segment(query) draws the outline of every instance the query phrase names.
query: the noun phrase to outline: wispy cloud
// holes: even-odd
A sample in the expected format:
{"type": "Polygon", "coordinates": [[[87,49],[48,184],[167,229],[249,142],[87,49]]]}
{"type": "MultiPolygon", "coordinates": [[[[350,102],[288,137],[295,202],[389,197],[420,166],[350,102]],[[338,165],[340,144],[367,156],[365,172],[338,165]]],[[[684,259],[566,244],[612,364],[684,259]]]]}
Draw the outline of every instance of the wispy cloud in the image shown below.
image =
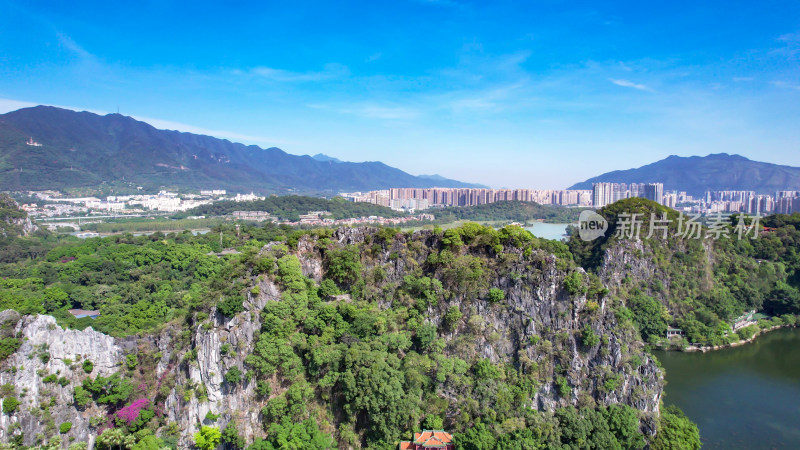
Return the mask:
{"type": "Polygon", "coordinates": [[[91,53],[81,46],[76,42],[69,36],[65,34],[58,32],[57,37],[59,42],[62,47],[82,60],[88,62],[96,62],[97,60],[96,56],[91,53]]]}
{"type": "Polygon", "coordinates": [[[773,81],[770,83],[774,86],[781,88],[795,90],[800,91],[800,85],[796,84],[789,83],[782,81],[773,81]]]}
{"type": "Polygon", "coordinates": [[[267,67],[257,67],[245,72],[239,71],[234,72],[238,74],[243,73],[260,77],[273,81],[294,83],[299,82],[310,82],[327,80],[345,78],[350,74],[348,67],[337,63],[329,63],[324,66],[323,70],[302,72],[292,71],[267,67]]]}
{"type": "Polygon", "coordinates": [[[494,86],[480,91],[460,92],[455,94],[453,99],[446,104],[453,112],[460,113],[460,112],[481,110],[486,111],[501,111],[511,104],[516,105],[523,103],[524,91],[527,86],[527,80],[522,80],[511,84],[494,86]]]}
{"type": "Polygon", "coordinates": [[[618,86],[629,88],[633,88],[634,89],[643,91],[654,92],[654,90],[647,86],[642,84],[638,84],[634,82],[624,79],[609,79],[610,82],[618,86]]]}
{"type": "Polygon", "coordinates": [[[770,53],[788,57],[793,59],[800,55],[800,31],[797,32],[784,34],[775,39],[779,42],[780,47],[773,49],[770,53]]]}

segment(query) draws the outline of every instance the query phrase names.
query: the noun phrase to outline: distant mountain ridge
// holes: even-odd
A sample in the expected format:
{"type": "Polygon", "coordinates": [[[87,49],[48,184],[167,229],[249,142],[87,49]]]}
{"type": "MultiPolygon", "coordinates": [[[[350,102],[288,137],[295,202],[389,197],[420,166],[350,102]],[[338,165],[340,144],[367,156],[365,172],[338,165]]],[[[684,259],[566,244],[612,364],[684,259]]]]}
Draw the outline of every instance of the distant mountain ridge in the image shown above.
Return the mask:
{"type": "Polygon", "coordinates": [[[326,162],[330,162],[340,163],[345,162],[337,158],[326,155],[322,153],[318,153],[314,155],[313,154],[312,158],[318,161],[326,162]]]}
{"type": "Polygon", "coordinates": [[[330,158],[322,161],[307,155],[300,156],[288,154],[276,147],[264,149],[203,135],[158,129],[146,123],[118,114],[99,115],[47,106],[36,106],[0,115],[0,190],[31,190],[72,188],[126,182],[152,189],[162,187],[198,189],[215,187],[238,191],[284,192],[307,193],[315,192],[362,191],[395,187],[475,187],[480,186],[454,180],[417,177],[379,162],[343,162],[330,158]],[[31,138],[42,146],[25,144],[31,138]]]}
{"type": "Polygon", "coordinates": [[[682,157],[673,155],[659,161],[634,169],[612,171],[573,185],[568,189],[591,189],[593,183],[606,182],[629,183],[662,182],[665,190],[686,191],[689,195],[698,196],[709,190],[737,190],[754,191],[761,194],[772,194],[780,190],[800,190],[800,168],[755,161],[742,156],[720,153],[703,156],[682,157]]]}

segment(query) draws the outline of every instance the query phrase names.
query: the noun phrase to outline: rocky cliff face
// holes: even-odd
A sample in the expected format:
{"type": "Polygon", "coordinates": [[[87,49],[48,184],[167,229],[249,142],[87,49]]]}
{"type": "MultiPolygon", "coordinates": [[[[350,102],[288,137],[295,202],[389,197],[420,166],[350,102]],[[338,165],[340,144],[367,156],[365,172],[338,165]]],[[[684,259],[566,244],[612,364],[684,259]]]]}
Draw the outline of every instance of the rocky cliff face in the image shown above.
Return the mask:
{"type": "MultiPolygon", "coordinates": [[[[457,307],[466,319],[458,328],[444,335],[447,345],[444,352],[466,358],[476,356],[488,358],[495,362],[510,361],[535,367],[542,383],[529,406],[545,411],[568,405],[585,406],[624,403],[645,412],[644,426],[650,434],[655,431],[653,417],[657,415],[663,387],[663,373],[646,353],[635,329],[619,323],[612,310],[611,296],[589,301],[585,292],[574,295],[565,290],[566,273],[556,256],[542,250],[535,250],[527,257],[521,249],[506,247],[501,253],[472,255],[486,260],[486,271],[500,275],[488,280],[487,288],[496,288],[505,292],[505,301],[495,304],[458,291],[465,281],[451,280],[452,275],[438,268],[432,275],[446,283],[451,281],[457,294],[429,310],[429,320],[441,328],[445,313],[452,306],[457,307]],[[600,344],[588,348],[582,344],[582,335],[587,324],[600,339],[600,344]]],[[[397,235],[392,244],[367,261],[365,273],[374,272],[378,267],[385,274],[384,289],[375,295],[378,302],[393,297],[392,287],[401,284],[404,276],[425,265],[429,257],[441,246],[440,237],[422,230],[412,235],[397,235]]],[[[332,237],[341,245],[364,243],[376,230],[341,228],[332,237]]],[[[316,279],[319,255],[308,242],[300,242],[299,255],[307,275],[316,279]]],[[[620,282],[615,276],[606,279],[612,286],[620,282]]],[[[649,267],[641,270],[652,273],[656,269],[649,267]]],[[[585,277],[583,269],[577,271],[585,277]]]]}
{"type": "MultiPolygon", "coordinates": [[[[25,445],[34,445],[39,435],[50,435],[63,423],[70,422],[72,426],[71,436],[80,441],[93,442],[95,433],[89,418],[104,414],[102,410],[94,408],[79,412],[72,404],[73,390],[87,375],[83,368],[84,361],[89,360],[93,365],[92,375],[109,376],[118,370],[123,360],[123,351],[113,338],[90,329],[82,331],[65,330],[58,326],[54,318],[49,316],[26,316],[17,321],[14,327],[15,334],[21,338],[22,344],[18,351],[10,356],[3,364],[3,370],[0,374],[0,384],[13,386],[20,402],[17,414],[0,414],[0,441],[7,442],[12,435],[23,434],[25,445]],[[46,381],[50,375],[56,375],[56,380],[46,381]]],[[[4,312],[5,324],[14,321],[13,312],[4,312]]]]}
{"type": "MultiPolygon", "coordinates": [[[[361,254],[364,276],[381,280],[361,295],[388,308],[395,301],[403,301],[400,287],[406,275],[425,272],[442,282],[453,294],[427,309],[427,320],[441,330],[445,353],[468,360],[476,356],[513,364],[536,374],[539,384],[527,407],[545,411],[568,405],[587,406],[625,403],[643,411],[642,428],[653,434],[663,385],[662,372],[645,352],[633,328],[616,320],[611,296],[590,296],[582,269],[575,269],[583,283],[574,293],[565,289],[566,265],[558,257],[540,248],[529,252],[514,248],[455,253],[456,263],[473,261],[484,273],[498,276],[462,280],[457,272],[429,264],[442,247],[441,236],[425,231],[395,236],[392,241],[373,245],[371,252],[361,254]],[[446,314],[455,307],[464,319],[451,327],[443,326],[446,314]],[[503,301],[489,302],[484,295],[491,287],[503,291],[503,301]],[[587,344],[587,333],[598,339],[587,344]]],[[[223,427],[232,420],[249,441],[264,434],[259,415],[267,400],[255,395],[255,381],[246,377],[234,385],[225,381],[225,374],[234,367],[246,374],[245,356],[251,353],[261,327],[260,312],[268,301],[280,301],[281,291],[269,277],[252,278],[252,285],[257,285],[244,303],[245,310],[230,319],[213,312],[207,318],[197,317],[189,332],[170,325],[157,335],[119,340],[91,330],[62,330],[51,316],[9,317],[23,342],[22,347],[2,364],[0,383],[13,386],[21,403],[16,413],[0,415],[0,441],[22,433],[26,446],[53,434],[61,422],[73,423],[66,437],[93,443],[98,431],[98,422],[91,419],[109,413],[96,405],[84,410],[74,406],[73,391],[88,376],[80,366],[87,359],[94,363],[93,376],[107,376],[124,369],[126,355],[144,351],[155,356],[150,371],[157,401],[162,403],[167,423],[174,423],[180,449],[190,447],[192,435],[205,423],[223,427]],[[66,379],[60,383],[43,381],[50,374],[66,379]]],[[[303,237],[295,250],[305,275],[319,283],[324,273],[325,250],[314,238],[303,237]]],[[[366,228],[339,228],[331,239],[335,246],[373,242],[376,230],[366,228]]],[[[453,399],[466,394],[444,383],[438,395],[453,399]]],[[[272,380],[272,397],[283,392],[279,380],[272,380]]],[[[348,295],[331,301],[349,301],[348,295]]],[[[619,282],[609,275],[607,283],[619,282]]]]}
{"type": "MultiPolygon", "coordinates": [[[[181,432],[179,443],[181,447],[190,447],[192,435],[203,425],[217,425],[223,428],[229,421],[235,421],[243,435],[252,438],[263,435],[260,425],[259,414],[265,402],[258,399],[255,393],[255,382],[246,378],[240,383],[234,386],[224,381],[224,375],[234,366],[244,374],[247,370],[244,366],[244,357],[252,352],[254,343],[261,326],[259,313],[267,301],[276,301],[280,299],[280,292],[273,282],[264,279],[256,281],[260,294],[250,295],[244,305],[246,310],[232,318],[226,318],[220,314],[213,314],[207,322],[195,328],[192,339],[192,347],[197,359],[189,362],[185,370],[176,370],[175,387],[170,392],[165,402],[165,408],[169,421],[177,423],[181,432]],[[206,417],[208,413],[221,416],[214,421],[206,417]],[[230,349],[223,354],[223,345],[230,349]]],[[[164,353],[165,360],[169,360],[169,339],[163,336],[158,345],[164,353]]]]}

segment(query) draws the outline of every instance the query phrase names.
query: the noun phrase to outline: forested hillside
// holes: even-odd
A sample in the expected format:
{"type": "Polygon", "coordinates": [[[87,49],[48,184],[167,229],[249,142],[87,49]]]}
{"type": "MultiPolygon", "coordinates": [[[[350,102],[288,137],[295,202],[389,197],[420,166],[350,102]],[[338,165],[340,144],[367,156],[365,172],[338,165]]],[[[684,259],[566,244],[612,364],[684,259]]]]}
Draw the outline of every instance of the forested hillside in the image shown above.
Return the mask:
{"type": "Polygon", "coordinates": [[[289,196],[273,196],[260,200],[244,202],[222,201],[200,206],[177,216],[182,217],[193,215],[216,216],[229,215],[236,211],[265,211],[281,220],[295,221],[299,220],[299,215],[306,214],[311,211],[325,211],[330,212],[333,219],[341,219],[372,216],[391,217],[398,217],[406,214],[394,211],[387,207],[368,203],[350,202],[339,197],[329,200],[321,198],[291,195],[289,196]]]}
{"type": "MultiPolygon", "coordinates": [[[[800,246],[800,214],[789,216],[775,215],[762,220],[757,230],[744,231],[740,240],[738,216],[732,216],[721,223],[702,227],[682,236],[678,233],[679,213],[644,199],[628,199],[605,207],[599,211],[609,222],[609,230],[605,237],[586,243],[573,233],[568,243],[578,262],[591,272],[597,274],[610,289],[612,295],[626,300],[645,341],[664,344],[664,337],[669,326],[678,327],[686,333],[686,340],[672,344],[680,346],[688,342],[706,345],[717,345],[734,342],[752,335],[755,329],[749,328],[742,333],[731,333],[735,319],[750,310],[763,311],[778,318],[760,325],[767,328],[777,324],[793,324],[800,311],[800,256],[797,251],[800,246]],[[642,221],[639,240],[616,236],[622,214],[639,214],[642,221]],[[658,219],[663,213],[670,221],[665,239],[663,231],[657,230],[648,238],[651,213],[658,219]],[[771,229],[764,232],[765,225],[771,229]]],[[[744,223],[750,226],[750,218],[744,223]]]]}
{"type": "Polygon", "coordinates": [[[0,440],[17,447],[45,445],[79,448],[90,439],[100,448],[281,448],[392,448],[421,428],[443,428],[452,432],[458,449],[521,448],[641,448],[649,442],[655,448],[698,448],[697,429],[677,411],[659,409],[663,375],[645,349],[623,300],[609,296],[599,277],[583,272],[565,244],[538,239],[516,226],[497,230],[472,224],[455,229],[403,233],[390,229],[349,228],[300,232],[267,224],[261,226],[221,227],[203,237],[188,233],[134,237],[130,235],[84,240],[64,237],[42,256],[0,266],[0,308],[13,310],[0,315],[3,330],[12,330],[3,341],[2,391],[4,413],[0,422],[0,440]],[[70,308],[99,309],[98,319],[71,317],[70,308]],[[32,314],[51,314],[57,323],[32,314]],[[218,257],[224,247],[238,250],[218,257]]]}
{"type": "Polygon", "coordinates": [[[293,155],[275,147],[262,149],[208,136],[157,129],[148,124],[120,114],[100,115],[47,106],[38,106],[0,114],[0,189],[17,190],[70,189],[107,187],[133,191],[140,185],[153,192],[164,187],[172,189],[199,189],[220,188],[237,191],[288,192],[317,192],[364,191],[394,187],[477,187],[481,186],[443,178],[418,177],[376,161],[355,163],[347,162],[320,161],[306,155],[293,155]],[[41,145],[26,145],[31,138],[41,145]]]}
{"type": "Polygon", "coordinates": [[[583,208],[570,208],[552,205],[543,205],[532,202],[508,201],[501,201],[488,204],[464,207],[452,207],[430,210],[435,215],[437,223],[449,223],[457,220],[486,221],[503,220],[520,222],[522,223],[534,220],[540,220],[550,223],[572,223],[577,222],[580,212],[583,208]]]}

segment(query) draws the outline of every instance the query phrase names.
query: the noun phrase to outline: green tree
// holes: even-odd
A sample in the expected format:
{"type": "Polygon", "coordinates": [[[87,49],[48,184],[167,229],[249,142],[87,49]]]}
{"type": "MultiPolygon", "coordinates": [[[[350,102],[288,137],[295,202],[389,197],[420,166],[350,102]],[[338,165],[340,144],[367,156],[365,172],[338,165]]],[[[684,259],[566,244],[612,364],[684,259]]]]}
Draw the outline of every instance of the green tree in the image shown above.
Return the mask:
{"type": "Polygon", "coordinates": [[[637,294],[628,300],[628,306],[633,314],[633,320],[640,332],[643,340],[649,340],[653,337],[661,337],[665,336],[667,328],[667,314],[665,309],[660,302],[652,297],[646,296],[642,294],[637,294]]]}
{"type": "Polygon", "coordinates": [[[237,366],[233,366],[225,373],[224,378],[225,381],[232,385],[238,384],[242,380],[242,375],[241,371],[237,366]]]}
{"type": "Polygon", "coordinates": [[[349,246],[338,249],[329,251],[325,256],[324,265],[326,278],[329,278],[341,286],[348,286],[354,284],[360,277],[362,266],[360,262],[360,252],[356,246],[349,246]]]}
{"type": "Polygon", "coordinates": [[[464,432],[454,434],[454,443],[456,448],[466,450],[496,450],[496,439],[493,433],[482,423],[478,423],[470,427],[464,432]]]}
{"type": "Polygon", "coordinates": [[[701,445],[699,431],[696,425],[689,420],[680,409],[673,405],[669,405],[663,410],[659,421],[659,425],[655,440],[653,441],[652,448],[656,450],[678,449],[679,450],[695,450],[700,449],[701,445]]]}
{"type": "Polygon", "coordinates": [[[242,437],[237,428],[235,423],[231,420],[225,427],[222,432],[221,441],[229,446],[234,449],[244,449],[246,445],[246,440],[242,437]]]}
{"type": "Polygon", "coordinates": [[[194,444],[201,450],[214,450],[220,444],[222,435],[218,427],[202,426],[200,431],[194,434],[194,444]]]}

